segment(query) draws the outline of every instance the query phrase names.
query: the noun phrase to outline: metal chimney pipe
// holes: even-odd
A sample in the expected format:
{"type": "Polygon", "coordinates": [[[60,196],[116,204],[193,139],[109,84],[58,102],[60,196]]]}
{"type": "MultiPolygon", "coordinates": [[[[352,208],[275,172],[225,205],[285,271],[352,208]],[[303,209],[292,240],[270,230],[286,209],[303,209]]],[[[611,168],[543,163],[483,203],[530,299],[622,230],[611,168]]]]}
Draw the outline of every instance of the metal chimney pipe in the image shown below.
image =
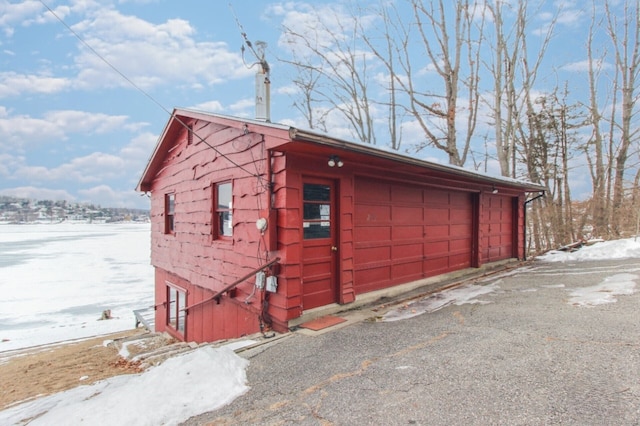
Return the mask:
{"type": "Polygon", "coordinates": [[[256,97],[255,101],[256,109],[256,119],[263,121],[270,122],[270,91],[269,66],[265,59],[265,53],[266,43],[259,41],[256,43],[260,56],[259,69],[256,75],[256,97]]]}

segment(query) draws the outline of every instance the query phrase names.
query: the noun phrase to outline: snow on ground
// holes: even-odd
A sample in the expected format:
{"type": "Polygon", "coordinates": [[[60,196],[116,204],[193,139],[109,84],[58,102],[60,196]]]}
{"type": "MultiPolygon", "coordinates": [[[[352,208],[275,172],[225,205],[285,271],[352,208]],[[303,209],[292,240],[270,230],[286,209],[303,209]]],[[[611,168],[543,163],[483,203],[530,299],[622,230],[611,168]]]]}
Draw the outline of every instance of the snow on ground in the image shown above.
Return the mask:
{"type": "Polygon", "coordinates": [[[434,312],[448,305],[459,305],[476,303],[485,304],[491,302],[478,300],[475,298],[493,292],[499,288],[496,283],[488,285],[477,285],[469,284],[435,293],[423,299],[409,303],[399,308],[390,311],[383,315],[382,321],[389,322],[407,319],[425,313],[434,312]]]}
{"type": "MultiPolygon", "coordinates": [[[[591,260],[624,259],[629,258],[640,258],[640,239],[634,237],[625,239],[600,242],[590,246],[585,246],[574,252],[551,251],[536,259],[546,262],[577,262],[591,260]]],[[[617,302],[617,295],[630,295],[636,292],[636,281],[640,276],[628,273],[621,273],[606,278],[598,285],[572,290],[570,294],[569,304],[582,307],[593,307],[599,305],[617,302]]]]}
{"type": "Polygon", "coordinates": [[[552,250],[541,256],[537,257],[538,260],[549,262],[565,262],[595,260],[635,258],[640,258],[640,238],[630,238],[624,239],[600,242],[590,246],[586,246],[574,252],[568,252],[552,250]]]}
{"type": "Polygon", "coordinates": [[[617,302],[616,295],[630,295],[635,293],[636,281],[640,276],[634,274],[622,273],[608,277],[601,283],[597,285],[574,290],[570,294],[571,298],[567,302],[572,305],[587,307],[593,307],[598,305],[617,302]]]}
{"type": "Polygon", "coordinates": [[[228,347],[215,348],[205,346],[187,354],[176,356],[155,367],[137,375],[123,375],[104,380],[89,386],[82,386],[63,392],[40,398],[0,411],[0,424],[5,425],[27,424],[32,425],[77,425],[81,424],[136,425],[173,425],[178,424],[195,415],[222,407],[247,391],[245,371],[248,361],[238,356],[228,347]]]}

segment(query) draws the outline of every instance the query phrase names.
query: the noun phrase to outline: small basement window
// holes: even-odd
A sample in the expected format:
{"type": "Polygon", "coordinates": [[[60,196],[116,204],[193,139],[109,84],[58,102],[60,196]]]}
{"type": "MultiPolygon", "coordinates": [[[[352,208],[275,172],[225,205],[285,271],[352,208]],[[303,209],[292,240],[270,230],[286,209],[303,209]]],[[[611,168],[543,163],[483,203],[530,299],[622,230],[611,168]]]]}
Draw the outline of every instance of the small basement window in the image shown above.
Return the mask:
{"type": "Polygon", "coordinates": [[[175,194],[171,193],[172,194],[165,194],[165,234],[174,234],[175,219],[174,221],[175,209],[175,194]]]}
{"type": "Polygon", "coordinates": [[[167,326],[171,328],[184,336],[186,327],[186,314],[185,310],[186,304],[186,291],[183,290],[168,284],[167,287],[167,299],[168,303],[167,312],[167,326]]]}
{"type": "Polygon", "coordinates": [[[232,237],[233,233],[232,202],[232,183],[230,182],[215,184],[213,198],[215,200],[214,225],[214,238],[232,237]]]}

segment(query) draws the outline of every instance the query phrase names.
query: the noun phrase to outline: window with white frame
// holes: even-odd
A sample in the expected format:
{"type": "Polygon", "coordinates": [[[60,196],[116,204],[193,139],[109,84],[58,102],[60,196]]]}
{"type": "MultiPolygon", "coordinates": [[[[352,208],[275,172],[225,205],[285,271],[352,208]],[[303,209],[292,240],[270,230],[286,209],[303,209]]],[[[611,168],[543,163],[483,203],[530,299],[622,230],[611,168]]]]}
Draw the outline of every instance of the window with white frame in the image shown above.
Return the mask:
{"type": "Polygon", "coordinates": [[[225,182],[214,185],[214,192],[213,196],[214,204],[214,218],[213,222],[214,226],[213,232],[214,234],[214,238],[219,238],[232,237],[233,233],[232,197],[232,182],[225,182]]]}
{"type": "Polygon", "coordinates": [[[186,325],[186,291],[167,283],[167,299],[168,303],[167,310],[167,325],[184,336],[186,325]]]}

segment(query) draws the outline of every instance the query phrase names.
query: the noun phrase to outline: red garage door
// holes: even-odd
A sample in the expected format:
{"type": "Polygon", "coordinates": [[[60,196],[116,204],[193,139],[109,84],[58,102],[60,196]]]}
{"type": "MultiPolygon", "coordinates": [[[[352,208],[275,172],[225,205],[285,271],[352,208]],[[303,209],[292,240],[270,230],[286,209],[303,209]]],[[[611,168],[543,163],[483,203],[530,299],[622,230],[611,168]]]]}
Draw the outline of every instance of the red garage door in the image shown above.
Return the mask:
{"type": "Polygon", "coordinates": [[[517,257],[514,253],[514,197],[495,195],[491,194],[486,196],[484,214],[484,219],[481,228],[482,239],[481,244],[481,262],[485,263],[517,257]]]}
{"type": "Polygon", "coordinates": [[[354,285],[357,293],[363,293],[471,266],[473,233],[472,218],[472,198],[470,193],[422,187],[362,178],[357,178],[355,186],[355,221],[354,285]]]}

